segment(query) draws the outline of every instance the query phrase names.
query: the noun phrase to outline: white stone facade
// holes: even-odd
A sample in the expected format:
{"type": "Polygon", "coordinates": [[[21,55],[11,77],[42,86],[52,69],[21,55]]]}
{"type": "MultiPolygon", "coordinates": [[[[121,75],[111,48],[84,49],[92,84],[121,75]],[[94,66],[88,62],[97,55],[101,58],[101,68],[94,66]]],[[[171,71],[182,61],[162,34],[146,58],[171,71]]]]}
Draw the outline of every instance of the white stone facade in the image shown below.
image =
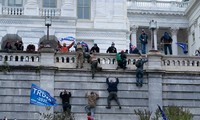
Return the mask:
{"type": "MultiPolygon", "coordinates": [[[[157,29],[154,33],[154,39],[158,41],[155,44],[161,52],[163,47],[160,43],[160,38],[165,31],[170,32],[172,36],[173,40],[173,55],[182,55],[182,50],[176,44],[176,42],[187,42],[189,49],[189,55],[193,55],[194,51],[200,47],[196,42],[200,42],[199,33],[199,7],[191,7],[199,5],[199,1],[195,0],[190,0],[190,2],[169,2],[130,0],[91,0],[91,6],[90,19],[85,20],[77,18],[77,0],[57,0],[57,8],[42,8],[42,1],[38,0],[23,0],[23,4],[22,7],[9,7],[4,1],[4,4],[0,3],[0,16],[2,16],[0,19],[0,40],[7,34],[18,34],[22,38],[25,48],[31,42],[35,44],[37,49],[40,38],[47,34],[47,29],[45,25],[45,15],[52,14],[52,26],[50,26],[50,35],[55,35],[58,39],[68,36],[74,36],[78,40],[83,40],[88,43],[90,48],[92,47],[93,43],[97,43],[100,48],[100,53],[105,53],[107,48],[109,47],[112,42],[115,42],[118,52],[122,50],[129,49],[129,35],[132,34],[132,43],[140,48],[140,45],[138,41],[138,37],[140,34],[141,29],[145,29],[150,37],[149,22],[152,19],[157,21],[157,29]],[[192,36],[195,32],[195,40],[193,40],[192,36]],[[195,13],[191,11],[196,11],[195,13]],[[194,24],[195,20],[197,22],[194,24]]],[[[151,48],[150,42],[149,41],[148,50],[151,48]]],[[[2,39],[0,43],[3,43],[2,39]]]]}

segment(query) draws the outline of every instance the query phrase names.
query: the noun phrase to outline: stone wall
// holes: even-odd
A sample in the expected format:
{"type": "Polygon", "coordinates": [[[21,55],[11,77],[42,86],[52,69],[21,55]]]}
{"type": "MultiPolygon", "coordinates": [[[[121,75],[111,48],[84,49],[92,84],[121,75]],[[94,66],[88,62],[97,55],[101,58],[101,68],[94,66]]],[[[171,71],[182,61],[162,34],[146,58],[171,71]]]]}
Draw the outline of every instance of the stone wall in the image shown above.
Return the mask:
{"type": "Polygon", "coordinates": [[[35,120],[39,119],[39,112],[62,112],[61,100],[59,97],[60,90],[67,89],[72,92],[71,105],[72,103],[72,111],[75,115],[76,120],[86,120],[86,115],[84,108],[87,103],[87,99],[85,97],[85,93],[89,91],[96,91],[100,96],[97,105],[95,116],[97,120],[125,120],[123,119],[132,120],[138,120],[138,116],[134,115],[134,110],[140,109],[154,111],[157,109],[157,103],[161,106],[176,105],[189,109],[194,115],[194,120],[200,120],[199,89],[200,83],[199,68],[200,70],[199,61],[199,57],[164,56],[158,53],[150,53],[147,55],[148,61],[145,65],[144,83],[143,87],[140,88],[135,85],[136,81],[135,75],[136,69],[133,61],[138,59],[138,55],[128,55],[128,61],[127,70],[116,70],[116,63],[112,63],[112,59],[116,55],[110,54],[98,54],[98,56],[101,60],[100,64],[103,68],[103,71],[96,74],[94,79],[91,78],[90,68],[88,63],[84,63],[84,69],[75,69],[75,62],[71,58],[75,57],[73,53],[66,54],[42,53],[1,53],[0,66],[1,70],[0,75],[0,117],[6,116],[10,119],[16,118],[19,120],[35,120]],[[59,105],[53,108],[49,111],[46,111],[45,107],[34,106],[29,104],[30,98],[30,88],[32,83],[33,83],[48,91],[51,95],[55,97],[59,105]],[[118,86],[119,90],[118,95],[122,108],[121,111],[113,100],[111,104],[113,105],[111,109],[106,109],[108,92],[107,93],[106,77],[118,77],[120,82],[118,86]],[[23,55],[28,57],[35,56],[39,59],[31,61],[15,61],[16,56],[23,56],[23,55]],[[64,60],[69,57],[69,61],[62,62],[62,56],[64,60]],[[4,59],[7,55],[8,59],[4,59]],[[13,59],[9,59],[14,55],[13,59]],[[56,58],[60,58],[59,62],[56,58]]]}

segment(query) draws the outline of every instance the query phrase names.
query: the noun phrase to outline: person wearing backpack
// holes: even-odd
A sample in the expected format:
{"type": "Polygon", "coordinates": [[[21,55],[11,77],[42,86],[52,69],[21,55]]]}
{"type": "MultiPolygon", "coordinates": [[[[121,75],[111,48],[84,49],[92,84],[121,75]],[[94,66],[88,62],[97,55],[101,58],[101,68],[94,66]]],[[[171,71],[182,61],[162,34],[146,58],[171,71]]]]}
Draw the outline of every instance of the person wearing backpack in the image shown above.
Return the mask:
{"type": "Polygon", "coordinates": [[[127,57],[124,51],[122,50],[121,52],[116,54],[116,57],[118,64],[117,70],[119,67],[124,69],[125,70],[126,69],[126,65],[127,61],[126,59],[127,57]]]}
{"type": "Polygon", "coordinates": [[[141,45],[141,50],[142,54],[146,54],[146,46],[148,42],[148,36],[145,32],[143,28],[142,30],[142,33],[139,38],[141,45]]]}
{"type": "Polygon", "coordinates": [[[167,48],[169,51],[170,55],[172,55],[172,41],[173,41],[170,35],[166,32],[165,32],[163,36],[161,38],[161,42],[165,43],[164,44],[164,52],[166,56],[167,54],[167,48]]]}
{"type": "Polygon", "coordinates": [[[136,86],[142,87],[143,83],[143,68],[144,62],[145,64],[148,60],[140,58],[140,59],[137,60],[135,66],[137,67],[136,72],[136,86]]]}

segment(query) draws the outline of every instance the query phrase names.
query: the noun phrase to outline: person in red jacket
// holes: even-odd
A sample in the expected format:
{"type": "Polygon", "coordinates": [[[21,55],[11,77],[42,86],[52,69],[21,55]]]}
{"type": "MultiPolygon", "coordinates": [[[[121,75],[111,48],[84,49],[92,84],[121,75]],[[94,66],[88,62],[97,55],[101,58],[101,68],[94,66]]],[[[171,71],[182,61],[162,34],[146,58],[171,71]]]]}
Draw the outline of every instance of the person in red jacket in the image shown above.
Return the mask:
{"type": "Polygon", "coordinates": [[[60,52],[65,53],[69,52],[69,49],[73,46],[74,42],[72,42],[68,47],[65,42],[64,44],[63,42],[63,47],[60,43],[59,41],[58,44],[58,45],[60,52]]]}
{"type": "Polygon", "coordinates": [[[88,113],[87,114],[87,120],[94,120],[94,117],[92,117],[90,112],[88,113]]]}

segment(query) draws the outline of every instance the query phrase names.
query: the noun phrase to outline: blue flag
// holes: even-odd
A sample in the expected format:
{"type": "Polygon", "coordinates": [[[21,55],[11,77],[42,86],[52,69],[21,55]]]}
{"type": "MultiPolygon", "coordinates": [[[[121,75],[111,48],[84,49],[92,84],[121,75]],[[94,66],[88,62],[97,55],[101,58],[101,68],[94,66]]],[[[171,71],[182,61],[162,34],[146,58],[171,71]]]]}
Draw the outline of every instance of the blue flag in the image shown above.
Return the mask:
{"type": "Polygon", "coordinates": [[[164,112],[158,104],[158,107],[161,113],[163,120],[168,120],[164,112]]]}
{"type": "Polygon", "coordinates": [[[179,42],[175,44],[179,45],[178,46],[182,48],[184,54],[187,54],[188,53],[187,49],[187,45],[188,44],[179,42]]]}
{"type": "Polygon", "coordinates": [[[30,100],[30,104],[32,104],[42,106],[54,106],[58,105],[56,103],[56,99],[50,96],[50,94],[46,91],[40,88],[34,84],[32,84],[31,89],[30,100]]]}
{"type": "Polygon", "coordinates": [[[64,38],[61,38],[60,42],[61,40],[61,42],[64,41],[76,41],[76,39],[75,38],[71,36],[68,36],[64,38]]]}

